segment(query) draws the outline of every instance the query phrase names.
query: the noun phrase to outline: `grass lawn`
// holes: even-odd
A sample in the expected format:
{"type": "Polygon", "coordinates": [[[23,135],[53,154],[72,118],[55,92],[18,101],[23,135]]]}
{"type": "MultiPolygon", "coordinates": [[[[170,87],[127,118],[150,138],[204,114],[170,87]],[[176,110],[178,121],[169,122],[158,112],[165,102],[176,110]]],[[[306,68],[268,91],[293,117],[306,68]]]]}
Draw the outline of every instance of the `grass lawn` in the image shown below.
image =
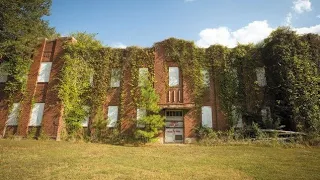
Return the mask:
{"type": "Polygon", "coordinates": [[[320,148],[296,148],[264,147],[253,145],[228,146],[226,145],[209,147],[192,145],[158,145],[139,147],[133,147],[115,146],[100,144],[45,141],[27,140],[17,141],[0,139],[0,179],[102,179],[313,179],[311,180],[320,179],[320,148]]]}

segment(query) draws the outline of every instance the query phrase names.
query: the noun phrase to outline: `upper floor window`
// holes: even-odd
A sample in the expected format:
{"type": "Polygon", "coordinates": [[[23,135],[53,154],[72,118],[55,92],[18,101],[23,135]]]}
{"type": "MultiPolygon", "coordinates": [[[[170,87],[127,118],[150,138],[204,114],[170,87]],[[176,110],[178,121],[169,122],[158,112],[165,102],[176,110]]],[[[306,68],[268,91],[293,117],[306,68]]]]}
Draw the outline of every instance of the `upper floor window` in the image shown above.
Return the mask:
{"type": "Polygon", "coordinates": [[[50,74],[51,70],[52,62],[42,62],[40,66],[40,68],[38,78],[38,82],[49,82],[50,74]]]}
{"type": "Polygon", "coordinates": [[[3,83],[7,81],[8,79],[8,74],[6,70],[8,68],[6,63],[2,63],[1,65],[0,63],[0,83],[3,83]]]}
{"type": "Polygon", "coordinates": [[[178,86],[179,84],[179,68],[177,67],[169,67],[169,87],[171,87],[178,86]]]}
{"type": "Polygon", "coordinates": [[[120,72],[121,74],[120,68],[113,68],[111,71],[111,75],[110,86],[113,87],[120,87],[120,77],[121,79],[120,72]]]}
{"type": "Polygon", "coordinates": [[[210,85],[210,81],[209,74],[207,70],[201,70],[202,78],[203,78],[203,82],[205,86],[209,86],[210,85]]]}
{"type": "Polygon", "coordinates": [[[45,103],[35,103],[32,109],[31,117],[29,122],[29,126],[41,126],[41,124],[43,117],[44,107],[45,103]]]}
{"type": "Polygon", "coordinates": [[[267,85],[265,73],[265,69],[262,67],[258,67],[260,68],[256,68],[256,70],[257,82],[260,87],[266,86],[267,85]]]}
{"type": "Polygon", "coordinates": [[[0,83],[6,82],[8,78],[8,75],[6,74],[0,74],[0,83]]]}
{"type": "Polygon", "coordinates": [[[148,79],[149,71],[148,73],[148,68],[139,68],[139,75],[138,86],[145,86],[145,81],[149,80],[148,79]]]}
{"type": "Polygon", "coordinates": [[[116,125],[116,123],[118,119],[118,106],[108,106],[108,123],[107,127],[115,127],[116,125]]]}

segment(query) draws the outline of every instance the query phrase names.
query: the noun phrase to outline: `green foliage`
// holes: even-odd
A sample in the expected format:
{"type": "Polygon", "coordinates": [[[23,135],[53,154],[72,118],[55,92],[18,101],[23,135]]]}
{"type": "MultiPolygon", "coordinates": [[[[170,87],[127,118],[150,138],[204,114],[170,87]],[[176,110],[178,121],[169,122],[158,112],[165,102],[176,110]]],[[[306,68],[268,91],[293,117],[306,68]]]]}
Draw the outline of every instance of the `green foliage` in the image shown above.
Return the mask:
{"type": "Polygon", "coordinates": [[[56,34],[55,33],[54,29],[49,27],[47,21],[43,20],[43,16],[49,15],[49,12],[51,4],[51,0],[35,0],[25,1],[19,0],[18,2],[15,0],[0,0],[0,60],[5,62],[5,64],[0,66],[6,66],[6,71],[10,78],[6,84],[5,91],[9,100],[9,106],[13,104],[13,99],[16,93],[20,93],[25,91],[26,79],[30,64],[32,63],[31,55],[32,55],[36,46],[39,42],[39,38],[50,37],[56,34]]]}
{"type": "MultiPolygon", "coordinates": [[[[293,31],[287,28],[279,28],[270,35],[265,41],[263,52],[264,62],[267,66],[268,84],[268,91],[271,97],[271,105],[274,112],[274,116],[279,119],[290,128],[296,130],[301,130],[308,133],[320,134],[320,115],[319,111],[320,103],[320,96],[319,92],[320,86],[320,80],[318,63],[312,56],[320,50],[310,48],[311,41],[306,40],[305,36],[299,36],[293,31]]],[[[311,36],[308,38],[318,38],[318,36],[311,36]]]]}

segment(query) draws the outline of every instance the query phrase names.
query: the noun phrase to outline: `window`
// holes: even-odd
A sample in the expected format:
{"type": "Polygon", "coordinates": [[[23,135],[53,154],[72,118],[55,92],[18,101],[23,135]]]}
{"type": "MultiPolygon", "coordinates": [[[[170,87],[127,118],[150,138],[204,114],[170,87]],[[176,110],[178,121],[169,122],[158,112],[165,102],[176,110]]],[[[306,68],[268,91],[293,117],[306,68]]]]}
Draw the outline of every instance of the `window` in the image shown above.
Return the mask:
{"type": "Polygon", "coordinates": [[[92,74],[90,74],[89,81],[91,88],[93,86],[93,82],[94,78],[93,72],[92,74]]]}
{"type": "Polygon", "coordinates": [[[38,82],[48,82],[50,77],[50,73],[52,64],[52,62],[42,62],[40,66],[40,68],[38,78],[38,82]]]}
{"type": "Polygon", "coordinates": [[[108,106],[108,119],[109,123],[108,123],[107,127],[115,127],[116,125],[116,124],[118,117],[118,106],[108,106]]]}
{"type": "Polygon", "coordinates": [[[256,68],[256,70],[257,82],[260,87],[266,86],[267,84],[265,74],[265,69],[262,67],[258,68],[256,68]]]}
{"type": "Polygon", "coordinates": [[[202,126],[204,127],[208,127],[212,128],[212,110],[210,106],[203,106],[202,109],[202,126]]]}
{"type": "Polygon", "coordinates": [[[111,71],[111,77],[110,84],[111,82],[110,86],[113,87],[120,87],[120,68],[113,68],[111,71]]]}
{"type": "Polygon", "coordinates": [[[145,124],[139,123],[139,120],[145,116],[147,115],[146,109],[137,109],[137,127],[143,128],[144,126],[145,128],[145,124]]]}
{"type": "Polygon", "coordinates": [[[83,108],[86,112],[87,115],[82,122],[82,127],[88,127],[89,119],[89,110],[90,110],[89,106],[83,106],[83,108]]]}
{"type": "Polygon", "coordinates": [[[169,67],[169,87],[171,87],[178,86],[179,84],[179,68],[177,67],[169,67]]]}
{"type": "Polygon", "coordinates": [[[32,109],[31,118],[29,124],[29,126],[41,126],[42,119],[43,117],[44,107],[45,103],[35,103],[33,108],[32,109]]]}
{"type": "Polygon", "coordinates": [[[13,107],[8,117],[7,125],[9,126],[13,126],[18,125],[18,117],[20,109],[20,103],[15,103],[14,102],[13,107]]]}
{"type": "Polygon", "coordinates": [[[207,70],[201,70],[201,72],[203,79],[204,85],[209,86],[210,84],[209,74],[207,70]]]}
{"type": "Polygon", "coordinates": [[[0,74],[0,83],[6,82],[8,78],[8,75],[4,73],[2,74],[0,74]]]}
{"type": "Polygon", "coordinates": [[[139,78],[138,85],[141,86],[145,86],[145,81],[146,81],[148,77],[148,72],[149,74],[148,69],[149,68],[139,68],[139,78]]]}

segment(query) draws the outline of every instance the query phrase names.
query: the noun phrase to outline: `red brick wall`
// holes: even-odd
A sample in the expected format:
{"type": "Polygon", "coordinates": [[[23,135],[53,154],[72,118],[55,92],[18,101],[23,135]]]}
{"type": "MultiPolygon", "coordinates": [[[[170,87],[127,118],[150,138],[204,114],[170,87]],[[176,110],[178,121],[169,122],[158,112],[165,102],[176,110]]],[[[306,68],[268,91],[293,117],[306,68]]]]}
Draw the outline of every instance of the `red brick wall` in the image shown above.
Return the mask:
{"type": "MultiPolygon", "coordinates": [[[[41,45],[37,48],[37,52],[34,56],[32,64],[28,76],[26,96],[21,104],[22,109],[17,132],[20,136],[26,136],[28,131],[28,125],[31,114],[31,103],[33,98],[35,102],[44,102],[45,104],[41,130],[47,135],[58,139],[61,131],[63,110],[61,102],[59,101],[58,94],[54,87],[57,85],[59,76],[63,63],[61,57],[63,54],[62,44],[66,41],[75,41],[74,39],[68,38],[60,38],[53,41],[43,41],[41,45]],[[41,62],[52,62],[52,67],[50,75],[50,79],[48,83],[37,83],[38,72],[41,62]]],[[[179,66],[180,74],[180,84],[177,88],[182,89],[182,102],[168,103],[168,91],[170,88],[168,85],[168,66],[178,66],[178,64],[165,58],[164,55],[164,49],[161,47],[156,49],[154,62],[155,80],[154,88],[160,97],[159,105],[165,109],[183,109],[185,113],[184,120],[185,132],[184,137],[189,138],[194,137],[193,129],[201,122],[201,113],[196,113],[194,106],[194,101],[191,94],[193,89],[188,82],[188,79],[182,76],[182,70],[179,66]]],[[[135,127],[136,109],[131,96],[131,88],[130,84],[131,74],[128,63],[124,63],[122,78],[120,87],[114,88],[109,88],[104,107],[106,117],[108,106],[119,106],[119,114],[118,119],[121,120],[121,132],[130,134],[135,127]],[[124,99],[123,107],[120,107],[120,103],[121,92],[124,99]],[[123,114],[121,115],[121,109],[123,109],[123,114]]],[[[219,100],[216,95],[214,79],[210,79],[210,88],[204,100],[203,105],[212,107],[213,127],[215,129],[223,130],[227,128],[227,123],[219,105],[219,100]]],[[[8,109],[2,89],[3,85],[0,84],[0,132],[4,127],[4,123],[7,119],[8,113],[8,109]]]]}

